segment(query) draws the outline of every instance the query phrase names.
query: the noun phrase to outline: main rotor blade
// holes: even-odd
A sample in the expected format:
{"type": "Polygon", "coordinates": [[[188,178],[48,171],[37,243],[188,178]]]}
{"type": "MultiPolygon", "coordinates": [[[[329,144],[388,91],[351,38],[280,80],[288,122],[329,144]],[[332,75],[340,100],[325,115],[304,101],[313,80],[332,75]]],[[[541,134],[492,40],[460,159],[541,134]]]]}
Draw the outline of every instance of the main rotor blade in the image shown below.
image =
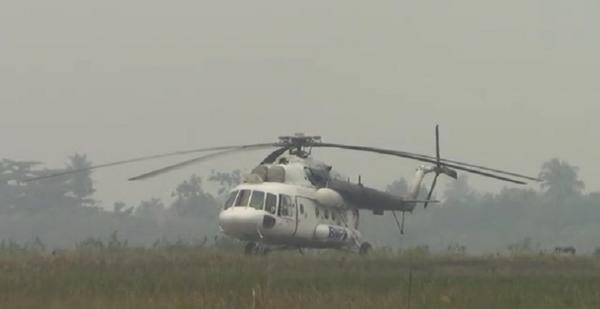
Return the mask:
{"type": "Polygon", "coordinates": [[[266,157],[263,160],[260,164],[260,165],[267,164],[271,164],[279,157],[284,153],[290,149],[291,148],[287,146],[285,147],[279,148],[274,151],[266,157]]]}
{"type": "MultiPolygon", "coordinates": [[[[436,159],[425,155],[415,154],[400,151],[385,149],[370,147],[338,144],[326,143],[316,143],[311,145],[311,147],[336,148],[344,149],[377,153],[401,157],[434,164],[438,165],[436,159]]],[[[520,184],[526,184],[525,182],[489,173],[477,170],[460,165],[444,163],[443,165],[452,168],[500,180],[520,184]]]]}
{"type": "Polygon", "coordinates": [[[258,145],[254,145],[244,146],[217,152],[206,155],[188,160],[155,170],[133,177],[127,180],[132,181],[143,180],[170,172],[171,171],[175,170],[218,157],[230,154],[242,152],[246,151],[259,150],[273,147],[275,144],[260,144],[258,145]]]}
{"type": "MultiPolygon", "coordinates": [[[[454,160],[448,159],[440,158],[441,163],[448,163],[455,164],[478,169],[506,175],[525,179],[538,182],[541,182],[542,180],[538,178],[517,173],[491,168],[475,164],[462,162],[454,160]]],[[[435,157],[426,155],[412,153],[406,152],[399,152],[404,154],[416,156],[429,159],[436,159],[435,157]]],[[[444,164],[448,166],[450,165],[444,164]]]]}
{"type": "Polygon", "coordinates": [[[540,178],[524,175],[512,172],[505,171],[487,167],[482,166],[474,164],[461,162],[453,160],[447,159],[441,159],[442,162],[451,163],[479,169],[488,171],[507,175],[521,178],[533,181],[539,182],[543,181],[540,178]]]}
{"type": "MultiPolygon", "coordinates": [[[[538,178],[521,174],[518,173],[491,168],[475,164],[463,162],[458,161],[449,159],[439,158],[440,161],[444,163],[449,163],[478,169],[495,173],[500,174],[516,177],[538,182],[541,182],[542,180],[538,178]]],[[[396,153],[399,157],[401,154],[416,160],[420,159],[414,158],[412,157],[419,157],[424,159],[435,160],[437,161],[437,157],[427,155],[408,152],[403,151],[389,150],[385,151],[392,151],[396,153]]],[[[439,128],[436,131],[436,150],[439,149],[439,128]]],[[[319,147],[319,145],[337,145],[339,144],[322,143],[310,145],[314,147],[319,147]]],[[[374,149],[376,148],[370,147],[363,147],[366,148],[374,149]]],[[[420,161],[429,162],[431,161],[421,160],[420,161]]],[[[431,162],[435,164],[437,165],[437,162],[431,162]]],[[[351,149],[354,150],[359,150],[357,149],[351,149]]],[[[366,151],[371,151],[369,150],[363,150],[366,151]]],[[[446,164],[444,165],[451,166],[446,164]]],[[[437,150],[436,151],[437,156],[437,150]]]]}
{"type": "Polygon", "coordinates": [[[101,168],[116,166],[162,158],[184,155],[203,152],[215,151],[231,149],[243,147],[275,147],[279,145],[275,143],[263,143],[261,144],[241,145],[225,146],[205,148],[201,148],[181,151],[172,152],[154,155],[143,156],[124,160],[106,163],[92,166],[85,168],[71,170],[27,179],[23,182],[30,182],[55,177],[89,171],[101,168]]]}

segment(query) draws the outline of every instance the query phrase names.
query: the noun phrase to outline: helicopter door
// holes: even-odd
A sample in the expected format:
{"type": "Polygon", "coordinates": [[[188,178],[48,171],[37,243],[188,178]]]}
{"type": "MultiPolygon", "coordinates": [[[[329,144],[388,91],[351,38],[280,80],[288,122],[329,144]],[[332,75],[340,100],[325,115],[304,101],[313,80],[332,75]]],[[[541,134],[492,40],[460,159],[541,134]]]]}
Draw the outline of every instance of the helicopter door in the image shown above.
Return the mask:
{"type": "Polygon", "coordinates": [[[277,214],[281,219],[275,227],[276,232],[278,236],[292,236],[295,234],[297,227],[296,206],[291,196],[283,194],[279,194],[279,205],[278,209],[277,214]]]}
{"type": "Polygon", "coordinates": [[[317,225],[317,219],[315,213],[317,205],[315,201],[304,197],[296,197],[296,204],[298,223],[296,231],[296,236],[309,240],[313,238],[316,225],[317,225]]]}

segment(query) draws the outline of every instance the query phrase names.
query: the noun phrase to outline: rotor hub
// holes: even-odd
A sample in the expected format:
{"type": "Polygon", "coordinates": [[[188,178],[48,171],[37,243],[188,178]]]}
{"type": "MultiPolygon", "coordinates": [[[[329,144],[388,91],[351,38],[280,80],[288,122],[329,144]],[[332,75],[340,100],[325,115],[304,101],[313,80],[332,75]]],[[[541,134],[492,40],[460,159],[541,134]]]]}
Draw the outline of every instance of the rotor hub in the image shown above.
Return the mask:
{"type": "Polygon", "coordinates": [[[279,140],[283,147],[289,148],[291,154],[299,156],[305,158],[309,156],[311,152],[312,146],[322,142],[321,136],[308,136],[301,133],[297,133],[292,136],[280,136],[279,140]]]}

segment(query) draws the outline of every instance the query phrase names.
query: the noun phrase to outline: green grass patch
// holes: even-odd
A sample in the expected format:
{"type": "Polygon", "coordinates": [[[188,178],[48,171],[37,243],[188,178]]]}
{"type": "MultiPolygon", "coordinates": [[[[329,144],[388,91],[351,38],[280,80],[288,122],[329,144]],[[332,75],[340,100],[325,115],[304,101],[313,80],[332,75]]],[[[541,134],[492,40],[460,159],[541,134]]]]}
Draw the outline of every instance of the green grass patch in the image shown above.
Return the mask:
{"type": "Polygon", "coordinates": [[[549,255],[523,256],[519,257],[417,256],[406,254],[384,254],[363,258],[357,256],[333,253],[300,255],[296,253],[275,253],[267,257],[247,257],[240,254],[224,253],[206,249],[187,250],[139,249],[126,249],[113,252],[82,253],[77,251],[52,254],[36,254],[0,255],[0,308],[314,308],[407,308],[410,300],[411,308],[600,308],[600,260],[592,257],[560,257],[549,255]]]}

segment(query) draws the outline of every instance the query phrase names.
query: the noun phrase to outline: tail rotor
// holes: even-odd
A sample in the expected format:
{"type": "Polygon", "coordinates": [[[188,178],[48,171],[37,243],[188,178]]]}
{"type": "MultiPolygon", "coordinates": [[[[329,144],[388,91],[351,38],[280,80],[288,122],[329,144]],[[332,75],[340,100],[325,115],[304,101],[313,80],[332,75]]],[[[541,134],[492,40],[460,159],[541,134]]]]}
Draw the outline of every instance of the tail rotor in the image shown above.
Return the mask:
{"type": "Polygon", "coordinates": [[[433,170],[435,174],[434,178],[427,197],[427,202],[423,205],[426,209],[432,197],[438,178],[440,174],[444,174],[454,179],[457,179],[458,175],[456,171],[447,167],[441,163],[439,139],[439,125],[436,125],[435,131],[436,143],[436,165],[433,170]]]}

